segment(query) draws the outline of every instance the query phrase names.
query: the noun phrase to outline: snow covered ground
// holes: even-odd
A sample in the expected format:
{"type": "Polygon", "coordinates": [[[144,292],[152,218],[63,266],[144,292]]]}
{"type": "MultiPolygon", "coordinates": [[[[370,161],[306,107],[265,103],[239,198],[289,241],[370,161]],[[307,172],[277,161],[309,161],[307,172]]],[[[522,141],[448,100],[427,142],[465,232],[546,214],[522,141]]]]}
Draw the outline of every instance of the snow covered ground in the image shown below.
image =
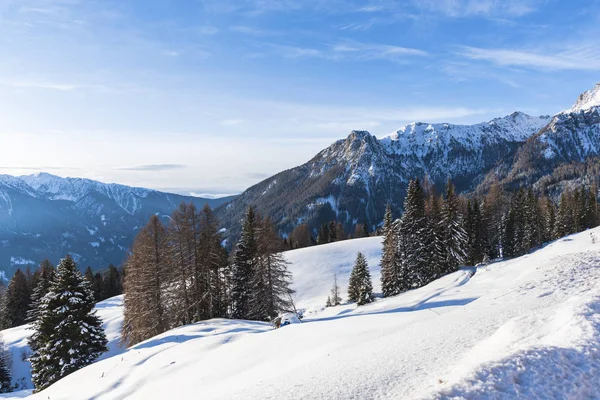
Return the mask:
{"type": "Polygon", "coordinates": [[[230,320],[212,320],[175,329],[87,367],[65,378],[31,399],[154,399],[177,398],[228,399],[381,399],[385,398],[468,399],[504,398],[551,399],[600,398],[600,244],[592,244],[588,231],[556,241],[536,252],[517,259],[477,268],[466,268],[419,289],[365,306],[346,305],[320,310],[331,285],[333,268],[339,273],[340,284],[345,295],[350,265],[359,249],[366,253],[377,287],[379,238],[361,239],[295,251],[287,253],[296,280],[297,306],[308,310],[305,322],[273,330],[265,323],[230,320]]]}

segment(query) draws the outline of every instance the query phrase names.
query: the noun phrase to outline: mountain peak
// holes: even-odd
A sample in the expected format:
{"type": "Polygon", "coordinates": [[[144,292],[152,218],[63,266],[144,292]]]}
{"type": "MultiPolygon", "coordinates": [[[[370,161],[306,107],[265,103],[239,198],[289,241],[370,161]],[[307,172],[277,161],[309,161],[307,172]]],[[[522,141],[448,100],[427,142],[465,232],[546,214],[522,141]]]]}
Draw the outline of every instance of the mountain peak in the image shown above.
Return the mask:
{"type": "Polygon", "coordinates": [[[577,101],[574,105],[568,112],[577,112],[589,109],[593,107],[600,107],[600,82],[591,89],[586,91],[580,95],[577,101]]]}

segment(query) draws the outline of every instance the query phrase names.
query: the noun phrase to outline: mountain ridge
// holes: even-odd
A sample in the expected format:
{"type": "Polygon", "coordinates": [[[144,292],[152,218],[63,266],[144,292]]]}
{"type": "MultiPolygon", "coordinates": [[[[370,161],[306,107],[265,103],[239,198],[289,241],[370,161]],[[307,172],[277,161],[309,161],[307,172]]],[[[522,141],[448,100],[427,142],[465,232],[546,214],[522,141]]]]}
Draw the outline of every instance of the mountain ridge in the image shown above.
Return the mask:
{"type": "Polygon", "coordinates": [[[106,268],[110,263],[118,265],[123,261],[137,231],[154,213],[166,219],[181,202],[193,202],[198,209],[207,204],[214,208],[232,198],[208,199],[162,192],[155,190],[101,182],[83,178],[63,178],[46,173],[17,177],[0,174],[0,270],[5,270],[8,277],[17,268],[33,267],[46,257],[55,263],[69,252],[82,267],[91,266],[95,269],[106,268]]]}

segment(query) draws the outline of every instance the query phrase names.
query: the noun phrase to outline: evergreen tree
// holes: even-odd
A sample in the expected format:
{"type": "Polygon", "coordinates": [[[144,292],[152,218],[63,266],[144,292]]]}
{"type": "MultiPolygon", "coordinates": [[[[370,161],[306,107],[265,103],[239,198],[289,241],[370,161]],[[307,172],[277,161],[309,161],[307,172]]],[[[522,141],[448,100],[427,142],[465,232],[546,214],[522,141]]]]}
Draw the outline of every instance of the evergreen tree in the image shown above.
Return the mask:
{"type": "Polygon", "coordinates": [[[341,239],[337,237],[337,230],[336,223],[335,221],[331,221],[329,224],[328,230],[329,234],[329,242],[334,242],[341,239]]]}
{"type": "Polygon", "coordinates": [[[427,213],[427,231],[428,241],[430,244],[430,266],[432,279],[436,279],[440,277],[444,274],[444,267],[447,257],[447,250],[444,244],[445,232],[442,226],[441,199],[435,193],[431,186],[429,190],[431,194],[428,199],[426,207],[427,213]]]}
{"type": "Polygon", "coordinates": [[[4,309],[3,322],[4,328],[11,328],[25,324],[27,319],[27,314],[31,300],[31,294],[25,274],[19,269],[18,269],[13,276],[5,292],[4,309]]]}
{"type": "Polygon", "coordinates": [[[252,275],[252,290],[250,300],[249,318],[254,320],[271,321],[282,312],[290,312],[293,308],[292,304],[291,275],[287,269],[288,263],[281,252],[279,237],[275,231],[274,226],[269,219],[257,218],[256,228],[257,252],[257,260],[252,275]]]}
{"type": "Polygon", "coordinates": [[[330,239],[329,224],[325,223],[323,224],[322,224],[319,230],[317,237],[317,244],[319,245],[326,244],[330,242],[330,239]]]}
{"type": "Polygon", "coordinates": [[[12,367],[12,359],[10,351],[6,346],[2,336],[0,333],[0,393],[7,393],[11,392],[15,389],[12,385],[12,375],[11,371],[12,367]]]}
{"type": "Polygon", "coordinates": [[[503,230],[503,223],[505,215],[505,200],[501,185],[497,181],[491,186],[487,195],[484,200],[483,211],[483,219],[486,242],[485,245],[485,252],[490,260],[501,256],[501,242],[503,230]]]}
{"type": "Polygon", "coordinates": [[[397,258],[397,234],[394,228],[394,223],[390,204],[388,203],[384,217],[383,232],[383,246],[381,262],[381,286],[384,297],[394,296],[400,293],[397,258]]]}
{"type": "Polygon", "coordinates": [[[30,305],[26,322],[32,323],[37,319],[39,314],[38,310],[41,299],[47,294],[54,276],[54,268],[49,260],[44,260],[40,265],[40,267],[37,272],[37,284],[32,292],[30,305]]]}
{"type": "Polygon", "coordinates": [[[403,290],[421,286],[429,282],[432,278],[431,263],[430,238],[427,234],[427,226],[425,212],[425,202],[423,190],[418,179],[410,181],[404,203],[404,211],[399,228],[399,232],[398,242],[403,244],[403,252],[399,260],[401,267],[401,281],[400,285],[403,290]]]}
{"type": "Polygon", "coordinates": [[[221,244],[223,240],[219,231],[219,223],[211,208],[206,204],[203,208],[200,214],[200,218],[199,244],[198,251],[200,275],[205,277],[206,285],[203,286],[204,293],[195,293],[194,298],[196,303],[203,304],[202,297],[207,299],[206,305],[199,308],[195,319],[200,320],[205,318],[226,317],[228,311],[229,295],[228,291],[229,271],[226,251],[221,244]]]}
{"type": "Polygon", "coordinates": [[[441,225],[444,231],[444,245],[447,257],[444,264],[444,269],[446,273],[450,273],[456,271],[459,266],[464,263],[466,258],[467,236],[464,229],[462,216],[460,213],[460,206],[459,199],[455,192],[454,187],[448,180],[444,201],[442,205],[442,216],[441,225]]]}
{"type": "Polygon", "coordinates": [[[90,266],[85,269],[84,277],[92,289],[92,292],[94,297],[94,301],[97,302],[103,300],[102,295],[102,286],[103,284],[101,274],[94,274],[90,266]]]}
{"type": "Polygon", "coordinates": [[[37,391],[42,390],[62,378],[95,361],[103,352],[107,351],[107,342],[101,321],[93,311],[94,305],[93,295],[90,286],[78,270],[72,257],[68,256],[60,262],[48,293],[40,302],[38,319],[34,323],[34,334],[30,337],[29,341],[34,352],[30,358],[32,373],[32,380],[37,391]]]}
{"type": "Polygon", "coordinates": [[[349,300],[355,302],[360,306],[369,303],[373,301],[372,284],[370,274],[367,263],[367,261],[363,254],[359,252],[357,255],[356,261],[351,273],[349,282],[348,295],[349,300]]]}
{"type": "Polygon", "coordinates": [[[561,195],[558,211],[556,214],[556,217],[553,235],[554,239],[557,239],[565,236],[573,232],[572,215],[572,209],[570,208],[572,203],[572,199],[569,192],[565,189],[561,195]]]}
{"type": "Polygon", "coordinates": [[[552,240],[554,231],[556,215],[555,206],[550,198],[546,197],[543,201],[544,206],[543,211],[544,209],[544,220],[543,224],[544,228],[543,241],[546,242],[552,240]]]}
{"type": "Polygon", "coordinates": [[[467,206],[466,229],[468,238],[467,253],[467,262],[471,265],[475,265],[479,263],[483,260],[485,242],[483,220],[479,205],[479,201],[476,199],[472,201],[468,201],[467,206]]]}
{"type": "Polygon", "coordinates": [[[250,299],[253,291],[252,282],[252,275],[256,267],[258,252],[255,234],[256,230],[255,221],[255,213],[253,208],[249,207],[246,214],[246,218],[243,224],[240,240],[238,241],[234,255],[233,269],[232,306],[232,317],[238,319],[248,319],[250,311],[250,299]]]}
{"type": "Polygon", "coordinates": [[[114,265],[110,264],[106,273],[104,277],[103,276],[104,297],[109,298],[122,294],[122,281],[121,274],[117,268],[114,265]]]}

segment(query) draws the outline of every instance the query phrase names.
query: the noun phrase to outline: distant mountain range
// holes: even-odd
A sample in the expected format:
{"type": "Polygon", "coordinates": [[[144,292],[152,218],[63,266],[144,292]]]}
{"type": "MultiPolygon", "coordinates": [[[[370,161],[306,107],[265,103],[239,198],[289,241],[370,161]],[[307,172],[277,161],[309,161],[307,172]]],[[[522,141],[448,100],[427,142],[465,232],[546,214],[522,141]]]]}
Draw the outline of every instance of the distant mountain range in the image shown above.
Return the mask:
{"type": "Polygon", "coordinates": [[[430,179],[441,191],[447,179],[451,179],[461,192],[478,191],[483,194],[492,182],[499,182],[511,188],[524,184],[533,185],[540,190],[575,179],[590,182],[599,175],[598,158],[600,151],[600,83],[596,87],[582,94],[573,107],[554,116],[533,117],[520,112],[474,125],[433,124],[419,122],[410,124],[385,137],[379,139],[365,131],[353,131],[347,138],[336,142],[319,153],[306,164],[282,172],[248,189],[230,203],[217,209],[218,215],[232,237],[236,237],[245,209],[254,204],[262,213],[271,217],[285,234],[303,220],[315,228],[322,222],[335,219],[343,223],[349,232],[356,223],[366,223],[373,228],[382,221],[386,203],[391,203],[396,215],[400,214],[408,181],[416,177],[430,179]]]}
{"type": "Polygon", "coordinates": [[[306,222],[316,229],[320,223],[336,219],[351,233],[356,223],[366,223],[373,229],[382,221],[385,205],[390,202],[396,215],[400,215],[407,184],[414,177],[427,178],[441,190],[447,179],[451,179],[461,192],[484,194],[493,181],[510,188],[531,185],[538,190],[557,191],[571,182],[596,183],[600,176],[600,84],[581,95],[573,107],[555,115],[533,117],[520,112],[474,125],[433,124],[418,122],[407,125],[380,139],[365,131],[354,131],[345,139],[337,141],[303,165],[279,173],[251,187],[238,196],[214,200],[191,197],[76,178],[61,178],[47,174],[14,177],[0,174],[0,269],[10,274],[17,268],[35,264],[47,257],[54,261],[70,252],[83,267],[103,268],[110,263],[120,264],[140,227],[155,213],[166,218],[180,202],[189,200],[200,207],[207,203],[215,208],[231,245],[237,237],[245,211],[250,204],[275,222],[283,234],[288,233],[301,222],[306,222]]]}
{"type": "Polygon", "coordinates": [[[207,199],[167,193],[115,184],[107,184],[87,179],[65,178],[43,173],[33,175],[17,177],[0,174],[0,268],[9,276],[18,268],[37,265],[45,257],[55,262],[69,252],[83,268],[89,265],[96,269],[105,268],[110,263],[118,265],[122,263],[135,235],[141,226],[145,225],[152,214],[167,216],[183,201],[192,202],[198,207],[202,207],[207,203],[214,208],[232,198],[207,199]]]}

